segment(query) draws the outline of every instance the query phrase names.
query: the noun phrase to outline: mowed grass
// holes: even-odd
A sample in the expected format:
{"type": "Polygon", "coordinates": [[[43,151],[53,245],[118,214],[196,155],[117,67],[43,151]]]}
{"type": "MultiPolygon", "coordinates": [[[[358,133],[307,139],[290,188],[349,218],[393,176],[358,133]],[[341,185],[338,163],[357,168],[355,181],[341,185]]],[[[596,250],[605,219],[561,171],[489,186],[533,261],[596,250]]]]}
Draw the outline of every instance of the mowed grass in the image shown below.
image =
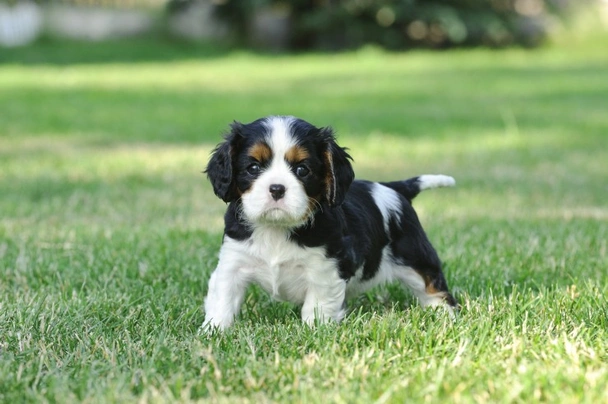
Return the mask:
{"type": "Polygon", "coordinates": [[[226,53],[142,40],[113,44],[42,44],[30,49],[3,51],[0,85],[0,402],[232,401],[237,402],[608,402],[608,309],[607,300],[608,178],[608,56],[601,41],[528,50],[386,53],[373,49],[336,55],[263,56],[240,52],[226,53]],[[350,148],[358,178],[390,180],[426,173],[442,173],[455,176],[457,188],[425,192],[414,201],[422,222],[445,264],[446,279],[463,307],[454,322],[442,312],[422,309],[408,293],[395,286],[376,290],[351,302],[345,322],[310,328],[300,323],[298,307],[274,302],[258,288],[252,287],[236,325],[224,334],[198,334],[208,277],[216,265],[225,205],[215,197],[203,173],[208,155],[232,120],[248,122],[269,114],[289,114],[335,128],[341,144],[350,148]]]}

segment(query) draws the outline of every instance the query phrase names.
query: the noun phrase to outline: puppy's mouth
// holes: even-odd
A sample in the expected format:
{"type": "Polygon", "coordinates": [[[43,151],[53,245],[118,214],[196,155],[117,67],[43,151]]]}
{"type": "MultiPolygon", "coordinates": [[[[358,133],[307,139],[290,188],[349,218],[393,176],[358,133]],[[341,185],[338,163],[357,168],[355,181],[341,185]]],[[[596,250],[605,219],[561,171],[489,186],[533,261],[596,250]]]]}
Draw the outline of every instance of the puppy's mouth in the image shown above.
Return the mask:
{"type": "Polygon", "coordinates": [[[257,220],[259,223],[273,225],[283,227],[296,227],[301,225],[308,220],[308,213],[302,214],[297,214],[282,203],[270,203],[262,213],[257,220]]]}
{"type": "Polygon", "coordinates": [[[263,211],[261,215],[261,219],[265,219],[270,221],[274,221],[293,220],[293,216],[290,212],[288,208],[281,204],[276,203],[270,205],[263,211]]]}

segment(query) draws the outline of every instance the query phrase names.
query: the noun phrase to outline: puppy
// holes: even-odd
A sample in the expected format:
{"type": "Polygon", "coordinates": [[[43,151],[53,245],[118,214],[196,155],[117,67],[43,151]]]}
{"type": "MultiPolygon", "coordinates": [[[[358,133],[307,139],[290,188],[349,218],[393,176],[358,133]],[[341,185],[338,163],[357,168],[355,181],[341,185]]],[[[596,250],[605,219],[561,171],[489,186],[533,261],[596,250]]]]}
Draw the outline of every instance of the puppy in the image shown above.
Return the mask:
{"type": "Polygon", "coordinates": [[[301,319],[309,324],[331,320],[339,321],[345,316],[345,300],[382,283],[398,281],[409,288],[424,306],[443,305],[451,310],[458,304],[449,292],[438,255],[429,241],[411,204],[412,199],[423,189],[455,185],[454,178],[442,175],[424,175],[406,180],[384,183],[355,180],[349,154],[335,142],[333,131],[329,128],[318,128],[303,120],[287,116],[273,116],[257,120],[249,124],[233,123],[230,132],[212,153],[206,172],[216,195],[229,204],[225,216],[225,230],[217,267],[211,276],[205,304],[204,327],[224,329],[231,325],[239,311],[249,284],[256,282],[276,299],[302,305],[301,319]]]}

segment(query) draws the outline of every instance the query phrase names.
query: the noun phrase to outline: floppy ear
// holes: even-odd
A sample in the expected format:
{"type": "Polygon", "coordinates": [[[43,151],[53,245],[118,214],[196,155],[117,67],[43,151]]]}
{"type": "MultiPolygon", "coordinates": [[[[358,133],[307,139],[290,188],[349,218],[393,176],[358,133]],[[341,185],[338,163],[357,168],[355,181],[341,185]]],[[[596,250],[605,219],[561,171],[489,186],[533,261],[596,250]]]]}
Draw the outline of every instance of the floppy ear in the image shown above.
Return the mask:
{"type": "Polygon", "coordinates": [[[325,142],[325,148],[323,157],[326,170],[325,181],[326,190],[325,197],[330,207],[340,206],[343,202],[347,191],[354,179],[354,172],[351,164],[349,160],[352,160],[351,156],[347,153],[345,148],[338,146],[336,142],[331,128],[327,127],[320,129],[320,133],[325,142]]]}
{"type": "Polygon", "coordinates": [[[234,179],[233,161],[237,153],[237,146],[241,136],[239,132],[242,125],[235,121],[231,126],[231,132],[225,137],[225,141],[217,146],[213,151],[205,172],[213,187],[215,194],[225,202],[231,202],[239,197],[234,179]]]}

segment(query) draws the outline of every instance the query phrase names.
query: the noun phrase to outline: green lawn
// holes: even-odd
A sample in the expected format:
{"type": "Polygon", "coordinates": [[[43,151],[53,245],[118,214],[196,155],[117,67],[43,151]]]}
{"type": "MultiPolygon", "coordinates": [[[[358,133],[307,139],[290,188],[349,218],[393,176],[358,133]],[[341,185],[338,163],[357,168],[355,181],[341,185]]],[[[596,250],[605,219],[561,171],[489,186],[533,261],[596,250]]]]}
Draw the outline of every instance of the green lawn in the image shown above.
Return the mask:
{"type": "Polygon", "coordinates": [[[604,39],[530,50],[387,53],[372,49],[337,55],[268,56],[141,41],[114,44],[41,44],[29,49],[1,50],[0,76],[0,402],[228,401],[265,402],[608,402],[608,258],[608,56],[604,39]],[[394,286],[377,290],[349,303],[350,313],[343,323],[310,328],[300,323],[298,308],[272,301],[257,287],[250,290],[237,324],[224,334],[198,335],[207,280],[216,263],[225,205],[215,197],[203,173],[208,155],[232,120],[249,121],[270,114],[289,114],[336,129],[341,144],[351,149],[358,178],[382,180],[404,178],[423,173],[442,173],[455,176],[457,188],[425,192],[414,202],[425,228],[444,261],[447,280],[463,307],[454,323],[443,313],[420,308],[409,294],[394,286]]]}

